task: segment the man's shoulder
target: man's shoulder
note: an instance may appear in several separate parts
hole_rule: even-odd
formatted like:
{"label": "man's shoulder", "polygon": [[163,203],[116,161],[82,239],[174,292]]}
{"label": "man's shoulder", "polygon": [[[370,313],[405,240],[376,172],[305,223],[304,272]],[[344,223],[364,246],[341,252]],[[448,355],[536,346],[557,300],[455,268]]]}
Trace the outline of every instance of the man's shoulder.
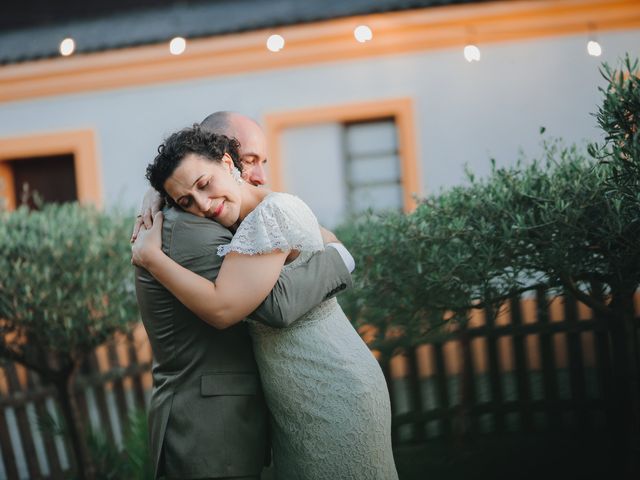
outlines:
{"label": "man's shoulder", "polygon": [[163,250],[171,256],[179,252],[191,251],[198,250],[204,247],[216,247],[221,244],[230,243],[232,236],[230,231],[221,225],[209,219],[193,215],[174,207],[168,207],[163,210]]}
{"label": "man's shoulder", "polygon": [[178,226],[182,227],[193,228],[199,230],[204,230],[225,235],[231,235],[228,229],[213,220],[207,218],[194,215],[174,207],[166,207],[163,212],[164,225],[174,228]]}

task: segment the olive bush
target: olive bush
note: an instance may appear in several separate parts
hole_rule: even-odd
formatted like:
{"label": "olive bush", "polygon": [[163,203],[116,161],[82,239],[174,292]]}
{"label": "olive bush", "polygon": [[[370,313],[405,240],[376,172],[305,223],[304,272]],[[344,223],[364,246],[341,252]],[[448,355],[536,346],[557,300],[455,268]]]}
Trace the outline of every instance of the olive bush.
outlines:
{"label": "olive bush", "polygon": [[354,322],[374,325],[378,334],[376,345],[387,357],[397,347],[418,343],[442,330],[438,327],[464,324],[469,308],[495,307],[507,298],[537,287],[569,293],[607,321],[614,380],[612,413],[616,435],[619,448],[627,472],[637,471],[640,416],[637,325],[634,316],[634,297],[640,285],[640,85],[636,62],[626,57],[616,69],[604,64],[601,71],[607,84],[600,89],[604,99],[595,116],[605,140],[584,148],[564,145],[560,140],[544,139],[541,157],[530,159],[523,158],[506,168],[493,167],[488,177],[479,179],[468,171],[466,184],[423,198],[412,213],[369,214],[354,220],[337,232],[356,257],[355,288],[341,302]]}
{"label": "olive bush", "polygon": [[81,440],[86,429],[75,405],[75,377],[84,358],[96,347],[112,337],[116,331],[126,332],[138,318],[130,261],[129,230],[132,223],[131,217],[117,213],[107,213],[73,203],[44,205],[38,210],[29,211],[25,206],[11,212],[0,212],[0,357],[21,363],[39,374],[43,380],[56,386],[76,456],[79,476],[90,478],[93,473],[86,445]]}

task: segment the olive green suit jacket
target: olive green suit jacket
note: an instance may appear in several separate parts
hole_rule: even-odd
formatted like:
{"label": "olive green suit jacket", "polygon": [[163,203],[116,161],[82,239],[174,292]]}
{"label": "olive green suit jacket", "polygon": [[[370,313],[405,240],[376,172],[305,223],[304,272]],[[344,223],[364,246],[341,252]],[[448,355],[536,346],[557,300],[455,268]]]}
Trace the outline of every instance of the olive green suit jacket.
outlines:
{"label": "olive green suit jacket", "polygon": [[[246,321],[224,330],[217,330],[195,316],[145,270],[136,268],[136,291],[141,314],[154,353],[153,386],[148,414],[151,453],[157,477],[164,475],[173,478],[208,478],[259,475],[268,456],[268,417]],[[330,248],[323,252],[316,254],[307,265],[282,274],[270,295],[251,317],[276,327],[285,327],[319,303],[351,285],[350,275],[336,249]],[[216,254],[217,245],[230,243],[232,235],[228,230],[213,221],[191,215],[174,208],[165,209],[163,229],[163,250],[179,264],[210,280],[216,278],[223,259]]]}

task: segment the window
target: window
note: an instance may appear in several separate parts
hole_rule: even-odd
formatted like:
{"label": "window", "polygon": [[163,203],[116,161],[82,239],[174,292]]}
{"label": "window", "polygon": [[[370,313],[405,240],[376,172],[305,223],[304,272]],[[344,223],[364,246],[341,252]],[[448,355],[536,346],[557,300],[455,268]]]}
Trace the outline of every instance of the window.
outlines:
{"label": "window", "polygon": [[415,196],[421,194],[412,100],[408,98],[391,98],[366,102],[317,107],[269,114],[264,117],[270,154],[269,163],[270,188],[277,191],[286,191],[297,195],[309,205],[323,225],[332,228],[347,220],[353,214],[367,209],[411,211],[416,206]]}
{"label": "window", "polygon": [[26,204],[31,208],[35,207],[36,196],[46,203],[54,202],[58,203],[68,202],[77,200],[77,191],[75,177],[74,158],[72,154],[52,156],[25,158],[7,161],[13,180],[14,205]]}
{"label": "window", "polygon": [[76,130],[35,134],[16,137],[0,138],[0,208],[13,209],[22,203],[23,184],[28,183],[30,191],[38,191],[45,202],[61,202],[76,201],[101,207],[102,197],[95,135],[92,130]]}
{"label": "window", "polygon": [[387,118],[362,122],[352,122],[344,124],[344,159],[347,200],[347,206],[349,213],[357,213],[368,209],[379,210],[401,210],[403,206],[403,192],[396,127],[394,118]]}

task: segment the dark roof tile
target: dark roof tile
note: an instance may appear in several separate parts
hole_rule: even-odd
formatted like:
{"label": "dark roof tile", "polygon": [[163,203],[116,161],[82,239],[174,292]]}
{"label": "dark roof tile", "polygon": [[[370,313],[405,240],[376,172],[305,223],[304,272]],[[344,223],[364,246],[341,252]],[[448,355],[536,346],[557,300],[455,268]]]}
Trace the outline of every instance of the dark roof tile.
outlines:
{"label": "dark roof tile", "polygon": [[0,64],[14,63],[57,56],[59,42],[70,35],[76,42],[76,53],[87,53],[147,44],[164,42],[176,36],[191,38],[213,36],[374,13],[433,7],[452,4],[477,3],[483,0],[270,0],[238,0],[195,4],[179,4],[144,10],[127,11],[98,18],[65,22],[0,33]]}

